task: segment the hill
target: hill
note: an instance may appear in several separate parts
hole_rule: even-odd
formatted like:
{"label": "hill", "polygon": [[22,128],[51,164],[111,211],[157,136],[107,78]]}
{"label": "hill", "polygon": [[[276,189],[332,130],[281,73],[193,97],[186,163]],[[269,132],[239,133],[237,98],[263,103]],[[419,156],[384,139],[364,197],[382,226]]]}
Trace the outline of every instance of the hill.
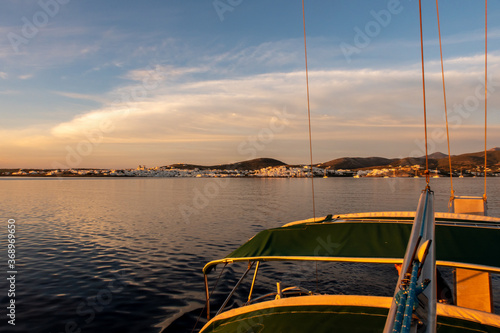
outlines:
{"label": "hill", "polygon": [[[349,169],[353,170],[384,167],[391,167],[421,165],[425,166],[425,156],[421,157],[390,158],[380,157],[344,157],[331,160],[317,165],[317,167],[335,169]],[[285,166],[287,164],[281,161],[270,158],[258,158],[250,160],[232,163],[208,166],[191,164],[174,164],[167,166],[167,168],[188,169],[192,170],[194,169],[205,170],[209,169],[230,170],[256,170],[269,167]],[[484,151],[452,156],[452,167],[455,171],[461,168],[467,169],[471,169],[484,164]],[[429,155],[429,168],[445,171],[449,171],[448,155],[440,152],[436,152]],[[488,166],[500,166],[500,148],[496,147],[489,150],[487,156],[488,162]]]}
{"label": "hill", "polygon": [[334,169],[357,169],[370,167],[390,165],[395,160],[381,157],[369,157],[365,158],[359,157],[343,157],[319,164],[318,167],[324,168],[328,167]]}
{"label": "hill", "polygon": [[[444,158],[448,158],[448,155],[440,152],[437,152],[433,153],[429,155],[429,159],[434,159],[438,160]],[[425,156],[422,156],[423,159],[425,159]]]}
{"label": "hill", "polygon": [[[425,165],[425,156],[420,157],[407,157],[399,159],[395,158],[373,157],[361,158],[363,157],[343,157],[319,164],[318,167],[324,168],[328,167],[334,169],[353,169],[351,170],[361,169],[383,167],[395,167],[400,166]],[[484,151],[481,152],[469,153],[451,156],[452,164],[452,168],[456,170],[461,168],[468,169],[472,169],[478,166],[484,165]],[[449,166],[448,155],[440,152],[436,152],[429,155],[429,168],[433,169],[437,168],[444,171],[449,171]],[[488,150],[487,157],[487,163],[489,167],[496,166],[500,166],[500,148],[496,147]]]}
{"label": "hill", "polygon": [[167,168],[186,169],[191,170],[195,169],[204,170],[210,169],[227,170],[236,170],[234,169],[243,170],[256,170],[269,167],[275,167],[279,166],[286,165],[285,163],[275,159],[269,158],[258,158],[256,159],[226,164],[207,166],[191,164],[181,164],[179,163],[166,166],[164,167]]}
{"label": "hill", "polygon": [[256,170],[269,167],[274,167],[286,165],[285,163],[275,159],[269,158],[259,158],[255,159],[239,162],[228,164],[217,165],[209,167],[212,169],[229,170],[239,169],[240,170]]}
{"label": "hill", "polygon": [[[483,152],[469,153],[459,155],[451,157],[452,167],[454,170],[461,168],[471,169],[476,167],[484,165],[484,150]],[[489,167],[496,166],[500,165],[500,148],[495,148],[491,149],[487,152],[487,164]],[[449,171],[449,163],[447,158],[443,158],[438,160],[438,168],[444,170]]]}

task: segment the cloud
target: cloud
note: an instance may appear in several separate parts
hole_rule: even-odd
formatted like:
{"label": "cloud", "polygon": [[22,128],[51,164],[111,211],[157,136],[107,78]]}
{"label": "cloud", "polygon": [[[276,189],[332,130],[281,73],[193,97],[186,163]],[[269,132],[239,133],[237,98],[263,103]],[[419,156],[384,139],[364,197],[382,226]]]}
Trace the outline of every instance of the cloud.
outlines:
{"label": "cloud", "polygon": [[101,97],[94,95],[84,94],[69,92],[58,91],[54,91],[51,93],[58,95],[74,99],[85,100],[93,101],[94,102],[105,103],[107,100]]}
{"label": "cloud", "polygon": [[[479,40],[484,40],[485,35],[484,31],[474,31],[476,32],[463,33],[452,35],[441,40],[446,44],[461,44],[471,42],[476,42]],[[500,38],[500,29],[496,28],[489,28],[488,31],[488,40],[494,40]],[[437,45],[440,41],[436,38],[433,42]]]}
{"label": "cloud", "polygon": [[[445,72],[445,76],[447,76],[451,73],[456,72],[471,73],[471,70],[474,74],[482,72],[484,76],[485,57],[484,52],[480,54],[476,54],[469,56],[463,56],[450,58],[446,58],[443,60]],[[498,68],[498,64],[500,60],[500,53],[495,51],[488,53],[488,70],[495,70]],[[426,68],[436,72],[441,72],[441,63],[439,59],[435,60],[429,61],[426,62]]]}
{"label": "cloud", "polygon": [[[201,162],[206,163],[245,159],[238,150],[240,144],[257,137],[261,131],[270,128],[270,120],[284,110],[290,115],[283,130],[273,134],[273,139],[258,153],[262,156],[283,157],[289,163],[303,163],[307,155],[307,131],[304,70],[276,71],[264,74],[247,74],[236,71],[226,78],[220,78],[220,69],[227,60],[213,57],[211,66],[185,66],[159,65],[133,69],[122,75],[126,83],[105,94],[95,96],[70,92],[53,91],[53,93],[70,98],[99,102],[101,106],[38,132],[36,137],[26,132],[23,142],[45,142],[45,147],[59,147],[60,153],[58,160],[64,161],[64,153],[84,142],[98,141],[99,155],[96,150],[84,163],[109,160],[106,156],[113,156],[118,160],[132,154],[144,154],[145,146],[151,148],[148,163],[166,163],[153,161],[160,151],[168,151],[171,163],[194,156]],[[421,75],[418,63],[399,68],[378,66],[363,68],[310,70],[310,81],[313,140],[320,162],[337,156],[332,152],[350,149],[361,156],[369,151],[376,155],[407,155],[418,147],[416,141],[423,135]],[[447,72],[450,116],[460,116],[453,106],[466,103],[468,97],[474,97],[483,74],[479,71],[480,56],[447,59],[448,67],[457,66]],[[436,62],[426,67],[428,120],[430,130],[443,128],[443,102],[440,67]],[[455,123],[452,132],[463,147],[469,147],[465,141],[481,132],[479,124],[482,120],[480,100],[476,109],[460,119],[460,125]],[[493,107],[500,103],[500,86],[494,81],[490,102]],[[244,63],[255,56],[265,62],[270,59],[248,52],[243,52]],[[492,65],[490,75],[494,78],[500,73],[498,66]],[[445,151],[444,142],[435,140],[435,149]],[[491,140],[500,140],[494,132]],[[498,119],[491,128],[498,128]],[[498,56],[492,53],[491,60]]]}
{"label": "cloud", "polygon": [[[101,31],[93,27],[48,25],[42,29],[37,35],[18,46],[17,53],[7,38],[0,41],[0,59],[3,59],[13,70],[24,71],[28,68],[38,71],[45,68],[52,68],[61,66],[65,64],[77,63],[82,60],[91,59],[98,62],[102,62],[102,53],[110,51],[122,37],[110,31]],[[4,27],[3,30],[21,35],[20,27],[14,26],[12,27]],[[120,54],[120,49],[115,52]]]}
{"label": "cloud", "polygon": [[4,72],[0,72],[0,78],[3,79],[7,79],[8,78],[8,74]]}
{"label": "cloud", "polygon": [[146,86],[148,81],[159,83],[160,81],[167,80],[171,81],[183,79],[187,76],[193,75],[194,74],[205,73],[209,72],[209,66],[197,67],[177,67],[171,66],[158,65],[150,67],[132,70],[127,72],[123,77],[129,80],[141,82]]}
{"label": "cloud", "polygon": [[[137,83],[121,87],[109,94],[108,99],[115,101],[54,127],[51,132],[55,136],[76,139],[97,128],[103,123],[113,124],[113,132],[107,134],[107,139],[122,142],[200,141],[212,138],[231,140],[253,134],[260,129],[266,127],[274,111],[286,107],[297,117],[289,123],[288,133],[282,133],[283,137],[303,131],[305,92],[304,73],[300,71],[252,75],[230,79],[180,82],[164,80],[167,76],[185,76],[191,73],[207,72],[207,68],[189,68],[169,69],[165,67],[157,67],[153,71],[146,69],[131,70],[126,76]],[[405,128],[421,127],[422,107],[420,72],[416,69],[360,69],[356,70],[327,70],[310,72],[312,120],[321,124],[319,130],[327,133],[342,126],[381,127],[402,134]],[[442,93],[440,89],[440,73],[429,72],[427,84],[437,90],[428,92],[429,124],[436,126],[442,122]],[[451,105],[464,102],[464,97],[473,96],[477,84],[476,77],[465,71],[453,73],[454,81],[453,87],[459,91],[453,91],[449,101]],[[473,67],[475,57],[463,62]],[[150,89],[146,89],[144,83],[151,78]],[[492,95],[492,104],[499,99],[497,95]],[[467,119],[474,126],[473,116]]]}
{"label": "cloud", "polygon": [[21,93],[21,91],[15,90],[7,90],[1,91],[0,89],[0,94],[5,95],[16,95]]}

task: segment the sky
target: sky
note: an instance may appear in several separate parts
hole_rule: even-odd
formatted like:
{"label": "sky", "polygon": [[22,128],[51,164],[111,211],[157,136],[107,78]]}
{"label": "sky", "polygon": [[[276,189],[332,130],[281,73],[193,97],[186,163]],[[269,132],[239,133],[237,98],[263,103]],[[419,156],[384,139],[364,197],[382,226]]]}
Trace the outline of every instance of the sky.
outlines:
{"label": "sky", "polygon": [[[134,168],[141,164],[150,167],[181,163],[212,165],[268,156],[292,164],[309,162],[309,145],[302,8],[301,0],[7,0],[0,1],[0,168]],[[326,162],[335,158],[380,156],[393,158],[424,155],[423,102],[418,0],[305,0],[306,27],[313,156],[314,163]],[[452,155],[484,150],[485,15],[483,2],[475,0],[440,0],[439,7],[447,102]],[[429,152],[447,152],[437,18],[435,1],[425,0],[422,6]],[[488,148],[500,146],[500,2],[489,0],[488,8]]]}

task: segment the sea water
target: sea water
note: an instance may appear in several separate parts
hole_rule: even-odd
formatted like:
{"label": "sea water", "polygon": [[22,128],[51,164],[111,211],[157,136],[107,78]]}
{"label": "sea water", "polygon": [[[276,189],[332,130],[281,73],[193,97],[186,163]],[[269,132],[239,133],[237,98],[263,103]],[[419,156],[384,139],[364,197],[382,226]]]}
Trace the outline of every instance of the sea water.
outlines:
{"label": "sea water", "polygon": [[[203,308],[205,299],[202,267],[209,261],[223,257],[261,230],[282,225],[288,222],[313,217],[311,179],[198,178],[15,178],[0,178],[0,296],[0,332],[190,332]],[[254,294],[271,292],[279,280],[286,286],[294,285],[322,292],[349,293],[367,293],[373,295],[391,295],[398,276],[391,265],[283,263],[272,266],[265,263]],[[314,182],[316,216],[365,211],[415,210],[420,193],[425,186],[424,179],[404,178],[316,178]],[[8,324],[7,308],[12,297],[8,296],[8,221],[15,221],[16,250],[15,313],[15,326]],[[213,296],[213,308],[222,303],[227,293],[238,279],[245,265],[235,265],[226,269],[222,275],[223,281]],[[450,189],[449,178],[431,179],[431,187],[436,193],[436,211],[447,211]],[[484,185],[481,178],[454,179],[456,195],[483,195]],[[500,216],[500,178],[488,178],[489,215]],[[228,306],[238,305],[245,301],[245,295],[236,294]],[[220,269],[210,275],[210,285],[214,284]],[[248,293],[248,284],[241,287]],[[499,284],[497,276],[493,282]]]}

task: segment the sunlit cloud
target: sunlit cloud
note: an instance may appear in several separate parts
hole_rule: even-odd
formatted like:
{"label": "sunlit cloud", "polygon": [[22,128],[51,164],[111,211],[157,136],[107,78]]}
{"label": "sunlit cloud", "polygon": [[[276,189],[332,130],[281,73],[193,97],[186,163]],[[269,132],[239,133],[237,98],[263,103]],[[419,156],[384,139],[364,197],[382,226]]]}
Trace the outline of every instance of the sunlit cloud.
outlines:
{"label": "sunlit cloud", "polygon": [[58,95],[74,99],[81,100],[88,100],[90,101],[102,103],[106,102],[106,100],[100,96],[85,94],[70,92],[57,91],[53,91],[52,93]]}
{"label": "sunlit cloud", "polygon": [[[27,94],[20,87],[36,90],[43,102],[29,104],[25,113],[16,117],[12,111],[13,124],[50,114],[43,126],[19,126],[0,135],[2,150],[24,162],[23,156],[45,153],[43,161],[49,167],[54,160],[65,164],[67,154],[93,139],[92,153],[85,157],[79,166],[132,166],[124,163],[167,164],[182,161],[210,164],[247,159],[238,149],[239,145],[270,127],[270,121],[278,114],[285,112],[290,115],[285,124],[259,152],[259,156],[276,157],[290,163],[300,163],[307,160],[307,114],[303,41],[300,28],[297,35],[268,33],[255,39],[233,38],[227,43],[225,34],[209,36],[212,47],[174,34],[173,30],[166,35],[153,30],[129,29],[119,25],[82,26],[63,25],[62,20],[49,25],[16,55],[6,42],[0,40],[0,58],[5,64],[0,73],[4,99],[14,104],[20,94]],[[422,87],[417,41],[403,34],[396,42],[382,34],[377,36],[348,63],[339,48],[340,41],[349,41],[353,34],[341,36],[332,31],[325,36],[314,32],[308,38],[309,69],[313,138],[318,162],[345,155],[407,155],[419,145],[414,141],[422,137]],[[467,142],[480,134],[484,102],[476,96],[484,76],[484,55],[467,49],[461,57],[445,55],[445,71],[449,112],[454,121],[451,132],[463,153],[473,145]],[[426,62],[426,91],[429,128],[436,131],[444,126],[444,115],[440,61],[430,57]],[[489,75],[492,79],[489,104],[492,113],[491,142],[499,142],[498,133],[500,94],[500,53],[494,50],[489,53]],[[475,32],[452,35],[443,40],[445,45],[475,42],[484,36]],[[500,30],[492,28],[488,37],[495,42],[500,36]],[[475,103],[467,113],[456,108],[468,102]],[[403,61],[395,58],[414,51],[416,56]],[[0,27],[1,35],[19,27]],[[435,141],[435,150],[443,150],[445,143]],[[426,40],[426,45],[436,46],[436,39]],[[51,86],[45,86],[46,78],[51,79]]]}
{"label": "sunlit cloud", "polygon": [[[105,124],[113,129],[103,134],[103,142],[111,144],[183,144],[196,143],[200,148],[212,141],[232,147],[235,155],[238,143],[267,126],[274,112],[285,108],[294,118],[288,120],[286,130],[276,135],[276,141],[267,147],[269,154],[280,150],[276,147],[301,137],[306,138],[306,127],[304,71],[252,75],[231,79],[180,82],[164,80],[165,72],[172,76],[187,77],[191,74],[207,72],[207,68],[180,68],[157,67],[153,69],[138,69],[129,72],[126,77],[137,83],[121,87],[109,93],[108,99],[114,102],[53,127],[50,133],[57,139],[80,140]],[[313,134],[325,155],[322,159],[327,159],[331,153],[326,147],[341,146],[346,139],[359,144],[364,140],[381,143],[390,142],[392,147],[403,155],[416,145],[413,141],[422,135],[422,105],[420,73],[416,65],[414,69],[371,69],[310,71]],[[442,92],[439,72],[429,72],[427,85],[438,88],[428,93],[429,129],[443,128]],[[479,79],[465,70],[451,73],[455,90],[450,98],[450,105],[463,103],[466,96],[473,96]],[[481,131],[480,119],[474,121],[475,114],[471,113],[451,130],[455,135],[459,130],[461,140],[472,137]],[[463,66],[475,66],[476,56],[465,59],[451,59],[452,62],[461,62]],[[150,77],[155,77],[155,73],[161,77],[149,90],[144,88],[144,81]],[[500,87],[497,94],[492,94],[492,104],[499,102]],[[133,97],[133,92],[142,90],[143,94]],[[435,148],[439,149],[445,144],[441,140]],[[394,137],[398,138],[398,143],[393,142]],[[367,133],[361,129],[371,129]]]}
{"label": "sunlit cloud", "polygon": [[[459,44],[471,42],[475,42],[479,40],[483,40],[485,37],[484,31],[476,31],[474,32],[458,34],[455,34],[443,39],[442,42],[446,44]],[[496,28],[490,29],[488,31],[488,39],[491,41],[500,38],[500,30]],[[440,40],[435,40],[434,43],[438,44]]]}

